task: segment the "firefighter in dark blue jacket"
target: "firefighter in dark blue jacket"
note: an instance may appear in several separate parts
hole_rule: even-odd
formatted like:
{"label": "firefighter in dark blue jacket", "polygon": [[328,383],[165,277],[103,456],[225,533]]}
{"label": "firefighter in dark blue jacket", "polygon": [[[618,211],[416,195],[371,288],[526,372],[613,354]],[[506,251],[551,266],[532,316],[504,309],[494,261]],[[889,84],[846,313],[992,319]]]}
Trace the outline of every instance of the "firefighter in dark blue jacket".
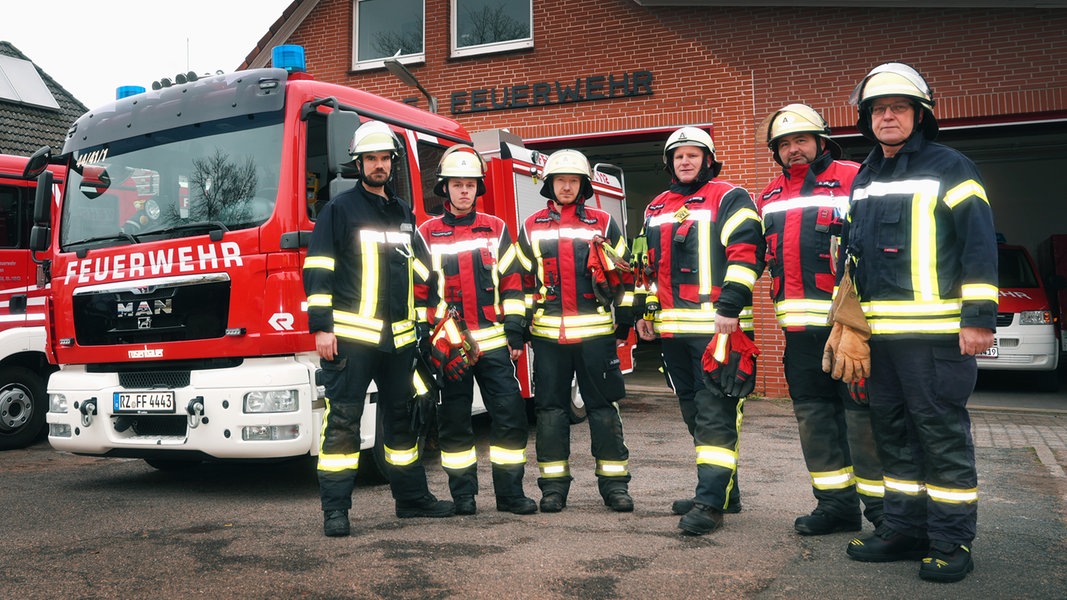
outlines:
{"label": "firefighter in dark blue jacket", "polygon": [[357,128],[350,149],[352,165],[359,173],[359,182],[352,190],[339,194],[320,212],[308,246],[303,275],[308,302],[309,329],[314,336],[321,362],[326,401],[317,467],[326,536],[347,536],[351,530],[348,516],[360,454],[360,426],[366,393],[372,379],[378,388],[377,410],[383,411],[384,446],[397,517],[445,517],[454,514],[453,502],[437,500],[429,491],[408,409],[408,402],[413,396],[412,368],[416,349],[416,315],[413,298],[413,274],[429,275],[412,254],[416,222],[409,205],[395,195],[387,184],[402,146],[386,124],[371,120]]}
{"label": "firefighter in dark blue jacket", "polygon": [[849,101],[859,107],[858,129],[876,144],[854,180],[838,273],[848,260],[855,275],[855,285],[869,328],[869,362],[864,362],[862,338],[837,323],[828,343],[828,357],[842,380],[853,381],[866,374],[873,429],[884,472],[884,525],[874,534],[852,539],[846,553],[857,561],[921,560],[920,578],[935,581],[961,581],[973,568],[970,545],[976,534],[977,477],[970,419],[966,404],[977,377],[976,355],[993,346],[998,295],[996,242],[991,207],[976,166],[959,152],[934,142],[938,130],[932,93],[922,75],[903,63],[885,63],[864,76]]}

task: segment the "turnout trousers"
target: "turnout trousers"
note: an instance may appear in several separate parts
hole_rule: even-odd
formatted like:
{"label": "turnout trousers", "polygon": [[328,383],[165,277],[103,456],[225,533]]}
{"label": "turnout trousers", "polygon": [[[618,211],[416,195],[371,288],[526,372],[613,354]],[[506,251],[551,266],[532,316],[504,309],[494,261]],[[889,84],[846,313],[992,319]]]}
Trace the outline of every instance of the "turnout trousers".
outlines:
{"label": "turnout trousers", "polygon": [[784,369],[798,425],[802,451],[812,483],[812,490],[819,508],[832,515],[844,518],[859,514],[862,498],[865,518],[876,525],[882,520],[884,492],[881,467],[874,441],[869,408],[854,401],[849,397],[846,385],[823,372],[821,366],[823,351],[829,332],[829,328],[785,333]]}
{"label": "turnout trousers", "polygon": [[705,386],[702,358],[705,350],[712,339],[710,335],[687,335],[660,339],[661,351],[669,382],[677,395],[682,416],[695,445],[697,469],[697,482],[694,500],[724,512],[732,506],[740,506],[740,494],[736,479],[739,437],[743,413],[743,399],[726,397],[716,386]]}
{"label": "turnout trousers", "polygon": [[360,427],[367,390],[372,379],[378,388],[377,410],[381,412],[388,475],[393,497],[399,501],[417,500],[429,493],[424,469],[418,454],[417,436],[411,429],[409,402],[413,397],[412,368],[415,355],[414,345],[395,353],[380,351],[377,347],[346,341],[338,338],[338,352],[333,361],[320,360],[326,400],[319,450],[317,471],[323,510],[348,510],[351,506],[351,495],[355,485],[360,449]]}
{"label": "turnout trousers", "polygon": [[880,340],[873,337],[870,343],[872,367],[868,384],[873,430],[884,472],[885,495],[884,504],[885,521],[893,530],[910,536],[968,546],[976,535],[977,503],[977,476],[970,418],[966,405],[977,378],[976,358],[960,354],[958,343],[933,343],[921,340]]}
{"label": "turnout trousers", "polygon": [[471,415],[475,379],[491,420],[489,457],[492,468],[494,490],[497,497],[515,497],[524,495],[522,484],[525,468],[529,427],[524,400],[521,395],[514,367],[507,346],[485,352],[464,379],[458,382],[446,382],[443,388],[441,404],[438,410],[438,429],[442,465],[449,476],[449,487],[453,497],[472,496],[478,493],[477,459]]}
{"label": "turnout trousers", "polygon": [[566,499],[572,479],[569,467],[571,381],[575,379],[585,404],[591,439],[591,452],[596,461],[596,472],[600,494],[606,498],[614,489],[626,490],[631,477],[628,468],[628,450],[624,442],[622,424],[617,402],[626,395],[613,335],[590,338],[574,344],[560,344],[537,337],[533,337],[536,428],[536,451],[539,468],[538,487],[545,493],[559,493]]}

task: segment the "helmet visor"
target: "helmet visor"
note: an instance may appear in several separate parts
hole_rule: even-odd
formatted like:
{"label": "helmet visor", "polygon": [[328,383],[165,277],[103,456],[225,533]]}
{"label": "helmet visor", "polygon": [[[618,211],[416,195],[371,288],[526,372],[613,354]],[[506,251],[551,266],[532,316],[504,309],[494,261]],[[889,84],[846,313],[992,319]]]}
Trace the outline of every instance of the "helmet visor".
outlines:
{"label": "helmet visor", "polygon": [[859,105],[862,100],[862,94],[865,87],[869,80],[874,76],[881,73],[892,73],[905,79],[927,98],[932,99],[932,93],[925,80],[915,69],[905,64],[893,62],[880,65],[871,70],[859,83],[850,94],[848,102],[851,105]]}

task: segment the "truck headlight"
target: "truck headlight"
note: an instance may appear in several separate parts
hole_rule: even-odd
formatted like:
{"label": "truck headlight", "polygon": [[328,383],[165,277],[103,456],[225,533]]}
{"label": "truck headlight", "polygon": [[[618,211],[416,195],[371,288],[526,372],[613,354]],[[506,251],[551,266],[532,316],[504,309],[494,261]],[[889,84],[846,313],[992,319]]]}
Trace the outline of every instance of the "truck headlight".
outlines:
{"label": "truck headlight", "polygon": [[279,441],[294,440],[299,437],[300,429],[299,425],[285,425],[281,426],[247,426],[242,428],[242,439],[245,441]]}
{"label": "truck headlight", "polygon": [[1052,323],[1051,313],[1048,311],[1024,311],[1020,312],[1020,324],[1025,325],[1046,325]]}
{"label": "truck headlight", "polygon": [[256,391],[248,392],[244,397],[244,413],[265,413],[292,412],[298,410],[298,390],[274,390],[272,391]]}
{"label": "truck headlight", "polygon": [[49,411],[55,413],[68,413],[68,405],[66,397],[64,394],[49,394]]}

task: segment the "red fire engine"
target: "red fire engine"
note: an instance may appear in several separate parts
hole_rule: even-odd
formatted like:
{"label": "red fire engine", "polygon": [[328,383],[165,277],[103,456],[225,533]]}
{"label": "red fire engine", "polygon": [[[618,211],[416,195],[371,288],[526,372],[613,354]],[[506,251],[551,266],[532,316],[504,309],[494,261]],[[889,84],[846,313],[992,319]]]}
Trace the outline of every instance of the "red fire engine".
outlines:
{"label": "red fire engine", "polygon": [[[70,175],[55,223],[39,214],[39,245],[51,244],[52,301],[48,313],[48,352],[60,369],[49,379],[49,442],[57,449],[81,454],[142,458],[157,468],[175,468],[204,460],[290,457],[317,453],[323,399],[314,379],[319,364],[307,323],[301,268],[317,213],[328,200],[356,182],[342,174],[352,133],[361,121],[375,119],[391,124],[407,148],[395,167],[393,185],[401,197],[410,198],[420,221],[441,208],[432,192],[438,160],[448,146],[473,140],[457,122],[352,88],[316,81],[299,66],[280,65],[275,51],[275,67],[199,78],[190,72],[182,83],[134,93],[82,116],[72,125],[63,151]],[[492,148],[490,190],[479,209],[499,214],[517,231],[518,220],[533,210],[538,172],[533,153],[511,139]],[[598,201],[622,209],[621,179],[602,173],[597,175]],[[376,447],[376,410],[366,410],[362,425],[364,450]]]}
{"label": "red fire engine", "polygon": [[23,447],[40,438],[45,428],[45,414],[48,408],[46,385],[49,376],[55,369],[47,360],[45,352],[45,306],[48,289],[46,284],[37,284],[37,269],[29,248],[37,176],[46,168],[51,169],[53,185],[48,188],[46,211],[53,207],[52,196],[57,198],[65,177],[65,170],[57,166],[48,167],[49,151],[45,148],[30,158],[0,155],[0,450]]}

